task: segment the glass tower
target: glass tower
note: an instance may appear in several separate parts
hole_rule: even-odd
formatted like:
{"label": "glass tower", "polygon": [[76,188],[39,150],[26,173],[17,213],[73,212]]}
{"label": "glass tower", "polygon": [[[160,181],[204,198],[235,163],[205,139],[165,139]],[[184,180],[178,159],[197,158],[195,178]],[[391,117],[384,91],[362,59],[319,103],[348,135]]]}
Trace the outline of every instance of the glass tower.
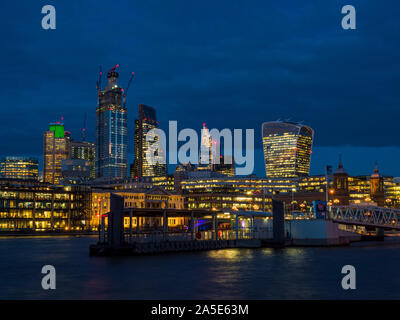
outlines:
{"label": "glass tower", "polygon": [[266,174],[267,177],[296,177],[309,175],[310,163],[314,130],[309,127],[298,123],[275,121],[277,122],[266,122],[262,124],[262,131],[264,155]]}
{"label": "glass tower", "polygon": [[93,179],[95,178],[95,144],[91,142],[71,140],[69,150],[69,159],[78,159],[85,160],[89,161],[90,165],[90,178]]}
{"label": "glass tower", "polygon": [[200,155],[199,157],[198,170],[211,170],[212,168],[213,163],[212,154],[212,138],[210,133],[205,123],[203,123],[203,127],[201,131]]}
{"label": "glass tower", "polygon": [[68,138],[65,134],[64,129],[64,125],[61,123],[54,123],[50,125],[49,130],[44,133],[44,148],[43,171],[43,175],[44,181],[53,184],[57,184],[62,178],[62,167],[61,162],[68,157],[68,149],[67,142]]}
{"label": "glass tower", "polygon": [[156,113],[155,108],[141,104],[139,106],[139,119],[135,120],[135,157],[131,172],[131,178],[142,177],[167,176],[167,165],[158,163],[154,165],[149,163],[146,158],[146,152],[154,142],[146,142],[146,136],[149,131],[155,128],[158,128],[158,122],[156,119]]}
{"label": "glass tower", "polygon": [[96,150],[95,154],[96,160],[96,178],[102,178],[110,180],[127,177],[127,109],[122,104],[123,89],[117,86],[118,71],[117,73],[114,68],[107,73],[108,85],[104,90],[99,90],[98,95],[98,105],[96,109]]}

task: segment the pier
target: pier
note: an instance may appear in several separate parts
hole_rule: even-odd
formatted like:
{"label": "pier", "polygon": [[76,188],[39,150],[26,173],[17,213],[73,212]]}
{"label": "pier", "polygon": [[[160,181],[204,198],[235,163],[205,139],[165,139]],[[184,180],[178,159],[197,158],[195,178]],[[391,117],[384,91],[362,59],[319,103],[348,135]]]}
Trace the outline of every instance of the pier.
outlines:
{"label": "pier", "polygon": [[130,255],[140,255],[173,252],[198,251],[231,248],[257,248],[267,244],[271,246],[281,246],[285,245],[283,205],[279,202],[274,203],[273,217],[275,222],[272,229],[260,229],[258,221],[272,218],[272,214],[260,212],[236,211],[219,211],[161,208],[148,208],[134,209],[124,208],[123,198],[112,193],[110,201],[110,212],[101,216],[101,224],[99,230],[99,238],[97,244],[91,245],[89,249],[91,256]]}

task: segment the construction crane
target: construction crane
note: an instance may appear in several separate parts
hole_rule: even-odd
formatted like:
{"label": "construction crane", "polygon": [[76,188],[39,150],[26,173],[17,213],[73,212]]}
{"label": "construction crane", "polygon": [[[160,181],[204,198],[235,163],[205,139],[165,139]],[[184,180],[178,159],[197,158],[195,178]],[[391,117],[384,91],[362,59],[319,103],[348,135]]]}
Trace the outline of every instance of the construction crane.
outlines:
{"label": "construction crane", "polygon": [[112,72],[116,71],[116,70],[119,66],[119,64],[116,65],[107,72],[109,72],[114,71]]}
{"label": "construction crane", "polygon": [[98,79],[96,83],[97,92],[98,96],[98,105],[100,101],[99,101],[101,89],[102,73],[102,68],[100,65],[99,70],[99,72]]}
{"label": "construction crane", "polygon": [[126,99],[128,91],[132,81],[133,81],[134,76],[134,72],[132,72],[132,73],[127,86],[124,92],[123,97],[123,106],[125,109],[126,105]]}
{"label": "construction crane", "polygon": [[85,141],[86,135],[86,122],[87,114],[85,111],[84,115],[84,119],[82,133],[82,141]]}

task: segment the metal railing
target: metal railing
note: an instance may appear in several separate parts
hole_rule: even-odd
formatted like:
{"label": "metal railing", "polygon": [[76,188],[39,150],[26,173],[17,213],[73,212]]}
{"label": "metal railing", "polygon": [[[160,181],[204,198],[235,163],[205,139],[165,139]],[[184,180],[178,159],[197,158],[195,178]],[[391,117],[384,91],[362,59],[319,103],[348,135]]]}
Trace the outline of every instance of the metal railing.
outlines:
{"label": "metal railing", "polygon": [[396,209],[382,207],[372,206],[364,206],[351,205],[347,206],[330,206],[329,216],[331,220],[341,223],[377,227],[381,227],[393,229],[400,229],[400,210]]}
{"label": "metal railing", "polygon": [[183,231],[185,232],[170,231],[166,232],[160,231],[146,231],[134,233],[127,231],[124,232],[124,243],[151,243],[165,241],[184,241],[199,240],[232,240],[255,239],[268,239],[272,238],[272,233],[269,231],[254,231],[247,229],[241,229],[239,230],[219,230],[217,233],[211,230],[207,231],[191,232]]}

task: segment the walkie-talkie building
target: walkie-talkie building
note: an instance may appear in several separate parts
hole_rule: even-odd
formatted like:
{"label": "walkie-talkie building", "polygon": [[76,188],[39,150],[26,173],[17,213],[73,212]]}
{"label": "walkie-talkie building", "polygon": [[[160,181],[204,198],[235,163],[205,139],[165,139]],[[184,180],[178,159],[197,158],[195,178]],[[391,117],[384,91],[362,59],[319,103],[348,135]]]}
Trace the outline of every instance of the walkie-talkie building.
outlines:
{"label": "walkie-talkie building", "polygon": [[122,104],[123,89],[117,86],[117,80],[119,73],[115,71],[117,66],[108,72],[107,76],[108,80],[108,85],[104,90],[98,89],[98,105],[96,109],[96,178],[112,179],[125,178],[127,175],[127,109]]}
{"label": "walkie-talkie building", "polygon": [[262,124],[262,131],[264,155],[266,174],[267,177],[296,177],[309,175],[310,163],[312,149],[312,145],[314,132],[312,128],[298,123],[276,121],[274,122],[266,122]]}

